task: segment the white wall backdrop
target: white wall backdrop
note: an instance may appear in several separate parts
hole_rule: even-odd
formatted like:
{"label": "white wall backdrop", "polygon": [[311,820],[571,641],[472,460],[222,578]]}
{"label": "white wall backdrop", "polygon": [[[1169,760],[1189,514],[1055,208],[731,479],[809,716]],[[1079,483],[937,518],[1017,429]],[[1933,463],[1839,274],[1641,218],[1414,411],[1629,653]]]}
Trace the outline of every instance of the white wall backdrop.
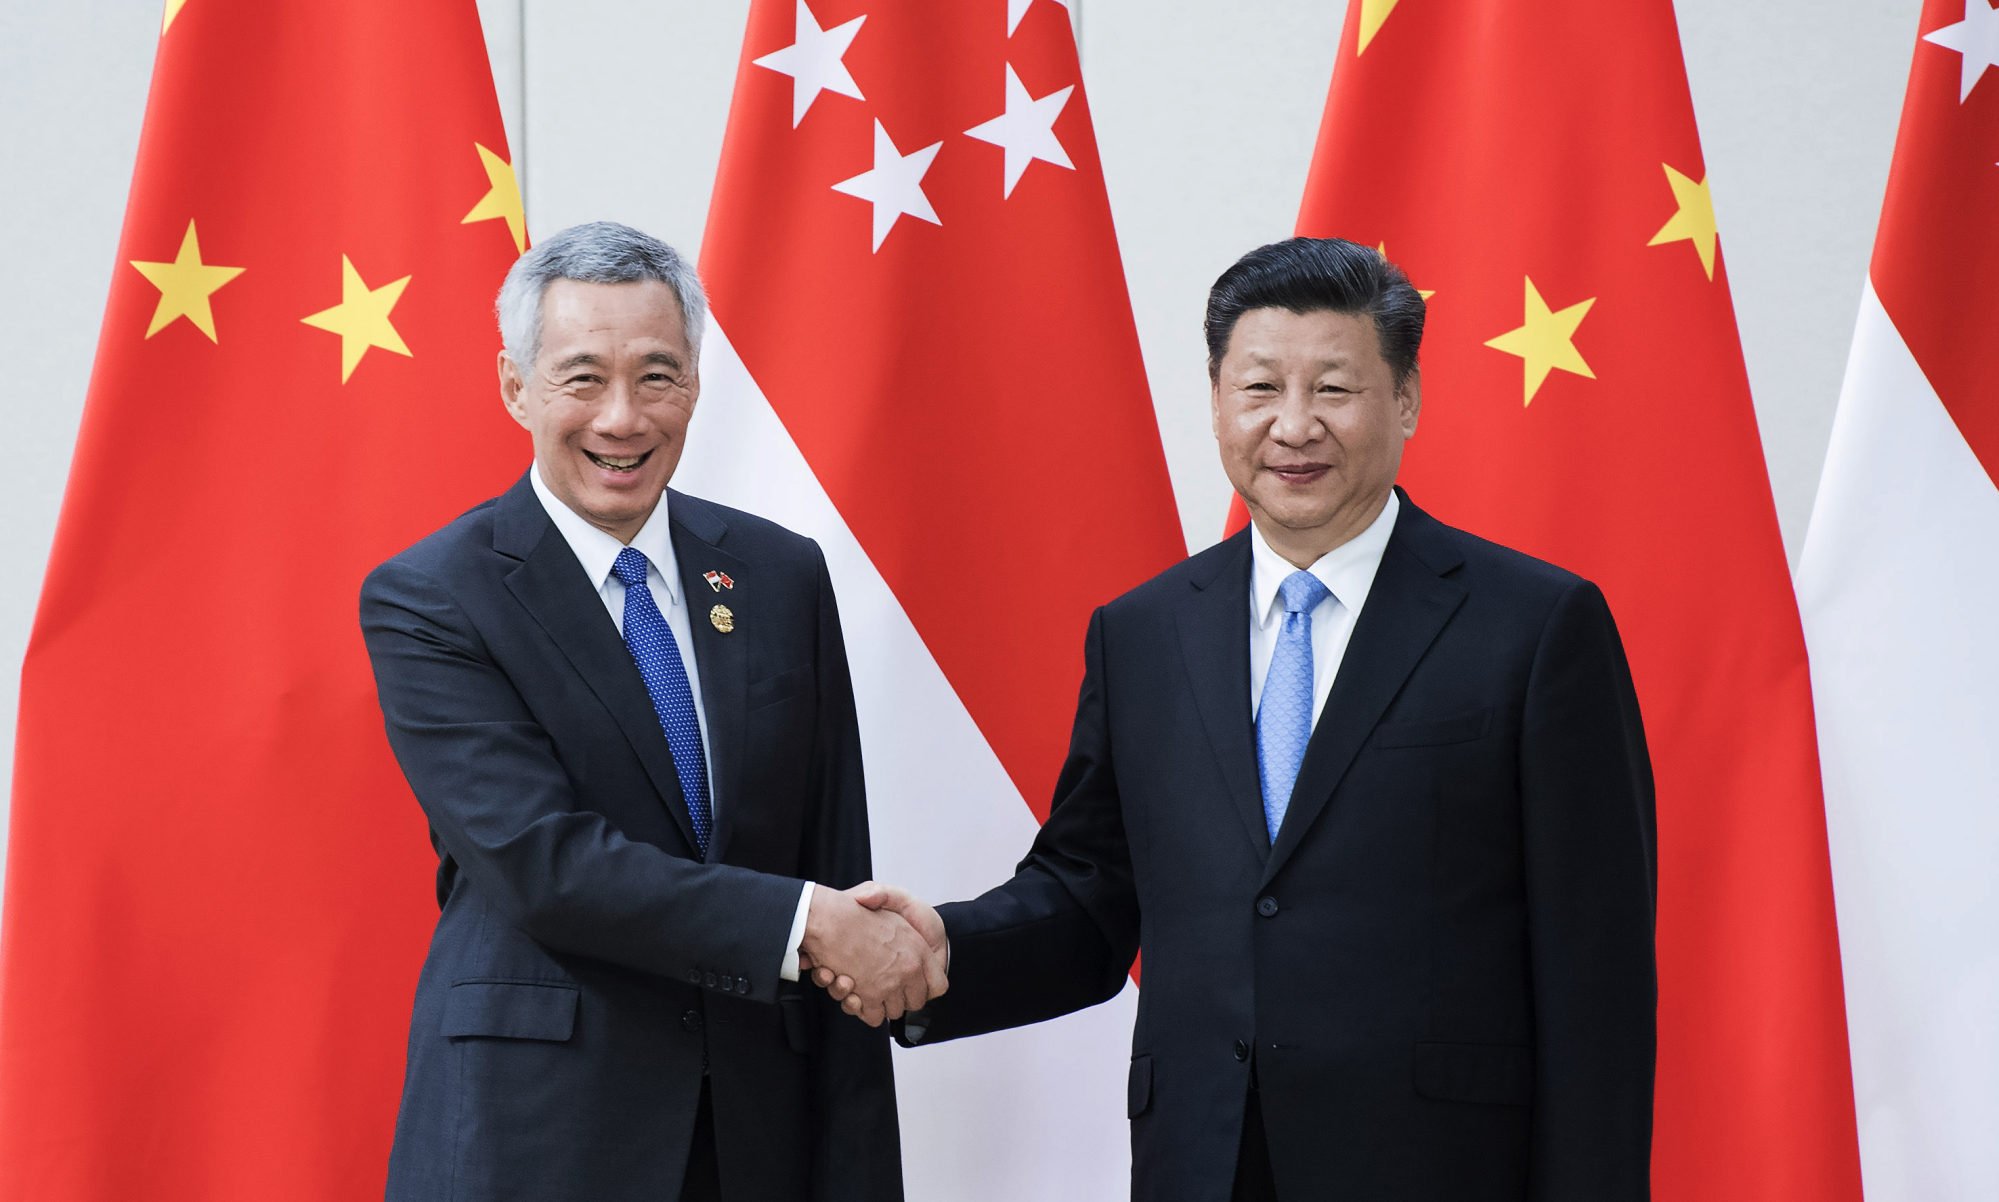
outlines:
{"label": "white wall backdrop", "polygon": [[[1920,5],[1914,0],[1679,0],[1683,43],[1785,544],[1795,560],[1819,475],[1893,141]],[[1166,451],[1189,545],[1202,546],[1218,533],[1228,495],[1207,432],[1200,317],[1206,286],[1242,250],[1290,233],[1328,82],[1344,5],[1330,0],[1075,0],[1085,76]],[[70,459],[115,252],[160,18],[159,0],[75,0],[58,6],[3,0],[0,16],[0,223],[6,237],[0,292],[0,363],[5,363],[0,452],[0,720],[0,780],[10,780],[19,669]],[[629,221],[692,251],[698,249],[749,0],[481,0],[533,234],[599,216]]]}

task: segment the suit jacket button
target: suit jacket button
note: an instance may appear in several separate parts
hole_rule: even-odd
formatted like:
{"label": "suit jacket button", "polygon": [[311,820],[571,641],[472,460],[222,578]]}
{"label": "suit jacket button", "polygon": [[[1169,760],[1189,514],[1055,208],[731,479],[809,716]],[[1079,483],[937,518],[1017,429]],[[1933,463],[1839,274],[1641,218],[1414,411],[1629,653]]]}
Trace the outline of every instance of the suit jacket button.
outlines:
{"label": "suit jacket button", "polygon": [[738,977],[736,985],[736,990],[739,995],[746,995],[750,990],[750,983],[746,977]]}
{"label": "suit jacket button", "polygon": [[703,1018],[700,1012],[695,1010],[688,1010],[681,1016],[681,1025],[685,1031],[692,1033],[698,1033],[702,1030]]}
{"label": "suit jacket button", "polygon": [[711,972],[704,973],[704,985],[708,988],[716,988],[718,984],[717,974]]}
{"label": "suit jacket button", "polygon": [[725,992],[733,992],[734,986],[734,976],[724,974],[720,978],[720,989]]}
{"label": "suit jacket button", "polygon": [[1248,1061],[1250,1049],[1245,1041],[1239,1039],[1234,1042],[1233,1051],[1234,1056],[1237,1061]]}
{"label": "suit jacket button", "polygon": [[1273,896],[1264,896],[1257,901],[1256,906],[1258,914],[1266,918],[1275,916],[1279,910],[1279,904]]}
{"label": "suit jacket button", "polygon": [[688,983],[698,986],[701,982],[701,972],[697,969],[690,969],[687,973],[687,979]]}

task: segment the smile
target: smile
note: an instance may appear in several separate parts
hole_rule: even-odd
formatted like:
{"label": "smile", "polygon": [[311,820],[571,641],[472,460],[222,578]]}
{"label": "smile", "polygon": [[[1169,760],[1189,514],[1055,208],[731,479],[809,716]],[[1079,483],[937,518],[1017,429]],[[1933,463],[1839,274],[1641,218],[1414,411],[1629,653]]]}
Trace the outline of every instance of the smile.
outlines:
{"label": "smile", "polygon": [[635,471],[649,459],[652,452],[648,451],[641,455],[630,457],[615,457],[600,455],[584,449],[583,454],[596,466],[612,472],[627,473]]}

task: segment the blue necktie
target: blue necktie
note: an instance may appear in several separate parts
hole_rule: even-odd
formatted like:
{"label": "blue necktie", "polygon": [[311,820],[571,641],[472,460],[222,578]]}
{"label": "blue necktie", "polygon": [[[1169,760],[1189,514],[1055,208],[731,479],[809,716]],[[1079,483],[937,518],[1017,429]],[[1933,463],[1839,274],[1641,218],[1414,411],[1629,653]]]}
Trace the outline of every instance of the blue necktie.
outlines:
{"label": "blue necktie", "polygon": [[1314,683],[1314,671],[1310,613],[1331,591],[1310,572],[1299,570],[1280,583],[1279,594],[1285,613],[1264,685],[1256,722],[1262,794],[1268,830],[1273,844],[1287,810],[1311,732]]}
{"label": "blue necktie", "polygon": [[628,547],[619,552],[612,571],[624,585],[623,637],[643,679],[657,717],[665,733],[701,856],[706,858],[711,824],[707,774],[698,720],[688,676],[679,647],[646,582],[649,560],[638,550]]}

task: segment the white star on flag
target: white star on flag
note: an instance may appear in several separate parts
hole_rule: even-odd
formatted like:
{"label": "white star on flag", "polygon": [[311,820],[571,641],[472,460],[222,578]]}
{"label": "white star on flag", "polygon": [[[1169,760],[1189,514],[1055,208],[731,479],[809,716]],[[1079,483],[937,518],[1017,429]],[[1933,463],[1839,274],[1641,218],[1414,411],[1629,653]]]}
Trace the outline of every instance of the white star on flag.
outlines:
{"label": "white star on flag", "polygon": [[[1035,0],[1008,0],[1008,36],[1012,37],[1021,20],[1032,5]],[[1070,0],[1054,0],[1066,8],[1070,8]]]}
{"label": "white star on flag", "polygon": [[879,119],[874,121],[874,165],[871,170],[831,185],[837,191],[873,203],[873,249],[877,251],[901,215],[908,215],[941,226],[934,209],[921,187],[921,181],[941,148],[941,141],[905,156],[898,151]]}
{"label": "white star on flag", "polygon": [[1981,0],[1965,0],[1965,16],[1961,21],[1925,34],[1923,40],[1957,52],[1961,55],[1960,103],[1967,99],[1987,68],[1999,66],[1999,10]]}
{"label": "white star on flag", "polygon": [[821,29],[804,0],[797,0],[794,44],[755,59],[754,64],[794,78],[793,125],[796,129],[821,91],[830,91],[856,99],[866,99],[842,60],[867,16],[860,16],[831,29]]}
{"label": "white star on flag", "polygon": [[1031,161],[1039,159],[1073,171],[1073,164],[1052,129],[1075,87],[1071,85],[1038,99],[1032,98],[1009,62],[1005,69],[1005,114],[966,131],[967,136],[1005,148],[1004,196],[1008,198]]}

